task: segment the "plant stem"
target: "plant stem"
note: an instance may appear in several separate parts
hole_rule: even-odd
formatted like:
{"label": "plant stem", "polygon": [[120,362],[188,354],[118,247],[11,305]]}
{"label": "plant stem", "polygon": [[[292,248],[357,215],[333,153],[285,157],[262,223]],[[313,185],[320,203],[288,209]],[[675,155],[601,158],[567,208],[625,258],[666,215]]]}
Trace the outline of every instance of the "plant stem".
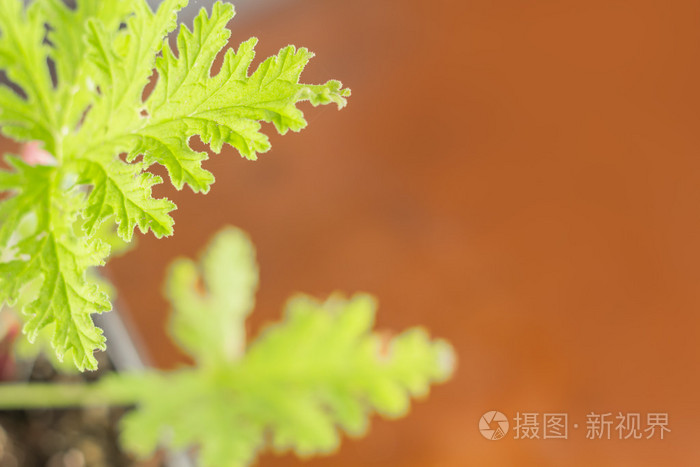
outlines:
{"label": "plant stem", "polygon": [[128,390],[125,386],[108,385],[99,383],[88,384],[80,383],[13,383],[9,384],[0,384],[0,410],[11,410],[47,408],[61,408],[87,406],[122,405],[134,405],[139,399],[137,392]]}

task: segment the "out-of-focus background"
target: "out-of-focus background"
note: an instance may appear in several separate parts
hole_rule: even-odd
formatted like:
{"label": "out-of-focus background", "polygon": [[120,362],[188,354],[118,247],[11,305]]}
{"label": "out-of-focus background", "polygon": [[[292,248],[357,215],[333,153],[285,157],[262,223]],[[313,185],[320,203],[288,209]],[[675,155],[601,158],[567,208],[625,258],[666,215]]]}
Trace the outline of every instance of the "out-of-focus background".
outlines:
{"label": "out-of-focus background", "polygon": [[[345,110],[305,108],[310,125],[303,133],[272,137],[273,151],[250,163],[228,149],[205,164],[218,178],[207,197],[161,187],[156,193],[176,200],[176,235],[164,240],[142,237],[136,250],[110,263],[109,272],[119,291],[121,308],[129,311],[157,365],[172,368],[186,361],[167,340],[163,327],[169,309],[160,292],[166,266],[175,256],[196,254],[214,232],[227,223],[248,230],[257,246],[262,283],[250,330],[279,317],[286,298],[299,291],[323,297],[335,290],[372,292],[380,300],[379,328],[397,330],[420,324],[455,344],[460,365],[454,381],[439,387],[403,421],[374,420],[368,438],[345,441],[338,455],[305,462],[291,456],[262,456],[259,466],[390,466],[394,467],[700,465],[699,429],[700,240],[700,3],[688,1],[616,0],[559,1],[277,0],[238,1],[239,16],[231,24],[233,46],[253,35],[260,37],[258,57],[268,56],[289,43],[308,47],[317,54],[304,77],[314,83],[337,77],[354,91]],[[481,414],[498,409],[512,420],[518,412],[569,414],[568,440],[515,440],[512,431],[499,441],[486,440],[477,429]],[[586,415],[590,413],[668,413],[670,430],[663,439],[586,440]]]}

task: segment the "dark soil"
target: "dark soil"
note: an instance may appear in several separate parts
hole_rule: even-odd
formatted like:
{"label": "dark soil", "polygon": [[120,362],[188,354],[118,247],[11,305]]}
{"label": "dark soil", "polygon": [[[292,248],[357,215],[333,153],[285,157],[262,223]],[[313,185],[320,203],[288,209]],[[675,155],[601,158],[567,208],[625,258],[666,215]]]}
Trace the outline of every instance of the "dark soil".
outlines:
{"label": "dark soil", "polygon": [[[125,409],[97,408],[93,407],[58,410],[0,411],[0,467],[83,467],[130,466],[153,467],[161,465],[159,461],[139,462],[121,451],[117,443],[118,433],[118,422]],[[31,373],[29,381],[47,382],[90,381],[111,370],[112,366],[105,354],[100,354],[99,371],[67,376],[56,373],[46,360],[38,359],[30,368],[28,364],[19,364],[16,373],[21,374],[23,369]]]}

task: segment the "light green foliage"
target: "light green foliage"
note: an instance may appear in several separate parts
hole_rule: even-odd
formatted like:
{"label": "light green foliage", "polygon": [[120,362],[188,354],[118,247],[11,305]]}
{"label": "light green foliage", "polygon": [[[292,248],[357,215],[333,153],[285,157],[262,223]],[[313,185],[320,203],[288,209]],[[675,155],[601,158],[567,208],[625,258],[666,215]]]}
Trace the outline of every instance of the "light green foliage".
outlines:
{"label": "light green foliage", "polygon": [[[13,352],[20,359],[32,361],[40,357],[46,358],[55,370],[63,374],[73,374],[79,371],[74,362],[71,348],[60,360],[51,346],[55,324],[52,323],[40,329],[31,342],[26,334],[19,335],[13,345]],[[132,243],[126,243],[117,236],[115,232],[103,227],[101,234],[103,239],[112,245],[112,256],[120,254],[131,247]],[[94,281],[100,288],[106,292],[111,301],[116,297],[116,290],[107,280],[95,273],[95,270],[88,270],[88,277],[90,281]],[[32,300],[42,283],[36,282],[23,290],[19,300],[15,305],[15,309],[22,309],[25,300]],[[21,323],[26,321],[26,317],[12,309],[2,309],[2,315],[6,314]],[[102,226],[111,227],[108,223]]]}
{"label": "light green foliage", "polygon": [[[47,325],[54,324],[52,343],[60,359],[67,350],[72,349],[76,364],[79,368],[94,367],[96,363],[92,354],[94,348],[104,348],[104,338],[92,322],[90,314],[110,310],[110,305],[107,296],[95,283],[86,281],[86,272],[89,267],[103,264],[108,252],[108,245],[98,239],[74,234],[74,225],[78,213],[74,207],[81,205],[81,193],[60,187],[54,167],[41,166],[31,167],[16,159],[9,159],[16,171],[0,173],[0,188],[18,193],[1,205],[0,212],[3,222],[0,232],[0,241],[5,248],[15,250],[13,259],[0,264],[0,296],[12,305],[16,302],[23,288],[34,282],[41,281],[42,285],[35,298],[22,308],[28,319],[24,328],[30,340],[34,340],[39,330]],[[23,238],[14,239],[12,234],[18,231],[18,224],[33,213],[35,226],[32,232]]]}
{"label": "light green foliage", "polygon": [[[51,341],[53,334],[53,325],[49,325],[39,331],[31,343],[28,339],[26,335],[19,335],[13,345],[14,354],[20,359],[29,361],[33,361],[41,355],[47,359],[55,370],[63,374],[77,374],[78,370],[73,362],[71,349],[65,354],[64,358],[59,360],[51,346]],[[8,313],[8,311],[4,311],[3,314]]]}
{"label": "light green foliage", "polygon": [[[32,337],[31,343],[26,334],[19,335],[13,345],[14,354],[21,359],[30,360],[36,359],[40,354],[49,360],[54,368],[63,373],[75,373],[79,370],[75,366],[72,354],[72,349],[67,351],[63,358],[59,359],[52,347],[51,343],[54,333],[54,323],[40,329],[38,333]],[[130,250],[136,242],[128,243],[119,238],[113,225],[108,223],[102,223],[98,237],[110,245],[112,257],[121,255]],[[22,309],[27,303],[32,301],[42,285],[39,280],[24,287],[15,305],[14,309]],[[111,284],[91,269],[87,271],[89,280],[97,283],[100,288],[106,292],[110,299],[114,299],[116,291]],[[12,309],[2,309],[2,315],[6,315],[11,319],[21,323],[25,322],[26,317]],[[25,224],[18,228],[20,234],[29,227]]]}
{"label": "light green foliage", "polygon": [[[403,416],[409,408],[410,397],[427,395],[429,384],[447,379],[452,372],[453,358],[452,348],[445,341],[432,341],[424,330],[415,328],[393,337],[372,332],[375,313],[375,301],[365,294],[347,300],[335,296],[322,303],[303,296],[289,301],[283,321],[266,328],[244,353],[236,351],[242,345],[244,318],[251,309],[257,276],[252,247],[243,233],[228,228],[217,236],[198,265],[181,259],[171,270],[167,288],[173,307],[173,333],[178,343],[197,360],[199,366],[168,374],[117,376],[105,383],[113,393],[138,393],[136,409],[125,416],[122,441],[128,449],[145,456],[162,444],[178,447],[198,446],[202,465],[220,467],[247,466],[267,443],[279,451],[292,450],[301,456],[330,452],[339,445],[339,428],[351,435],[361,435],[366,431],[369,417],[373,411],[389,417]],[[218,323],[223,329],[204,323]]]}
{"label": "light green foliage", "polygon": [[[152,187],[163,180],[147,171],[154,163],[164,165],[178,190],[187,184],[196,192],[207,192],[214,179],[201,165],[208,155],[190,149],[189,138],[198,136],[218,154],[225,143],[237,148],[242,155],[252,159],[270,148],[259,122],[272,122],[279,132],[302,129],[307,124],[296,103],[307,100],[314,105],[335,103],[342,108],[349,93],[335,80],[322,85],[299,84],[299,75],[312,55],[306,50],[287,47],[249,73],[255,39],[244,42],[237,51],[227,50],[220,73],[210,76],[213,60],[228,42],[227,24],[234,14],[231,4],[216,3],[210,15],[202,9],[191,31],[181,26],[177,39],[177,56],[163,38],[177,26],[176,13],[188,0],[165,0],[154,13],[144,0],[78,0],[77,9],[70,9],[60,0],[35,0],[26,8],[22,0],[0,0],[0,67],[23,94],[0,85],[0,131],[21,142],[38,140],[55,159],[55,165],[33,166],[9,157],[9,170],[0,172],[0,189],[13,195],[0,203],[0,302],[15,304],[24,289],[37,290],[22,310],[27,318],[24,330],[31,341],[45,326],[53,326],[52,344],[59,358],[71,350],[78,368],[95,369],[94,349],[104,349],[104,338],[89,316],[112,308],[102,287],[85,274],[90,267],[103,265],[109,254],[109,244],[100,233],[105,220],[112,219],[122,240],[131,241],[135,227],[160,237],[173,234],[172,201],[152,197]],[[155,66],[157,78],[150,96],[144,101],[143,93]],[[55,64],[55,81],[50,74],[48,62]]]}
{"label": "light green foliage", "polygon": [[253,308],[258,276],[252,244],[245,234],[239,230],[229,228],[220,232],[213,240],[203,255],[199,265],[188,259],[179,259],[172,265],[167,282],[167,294],[174,310],[171,320],[171,333],[180,346],[193,357],[200,366],[207,366],[235,360],[241,355],[245,346],[245,334],[244,321]]}

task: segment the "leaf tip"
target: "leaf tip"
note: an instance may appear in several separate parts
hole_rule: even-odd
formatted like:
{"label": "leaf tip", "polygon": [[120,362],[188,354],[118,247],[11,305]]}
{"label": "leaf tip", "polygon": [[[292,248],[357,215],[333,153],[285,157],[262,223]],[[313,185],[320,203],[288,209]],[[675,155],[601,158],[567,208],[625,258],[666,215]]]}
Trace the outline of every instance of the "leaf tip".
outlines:
{"label": "leaf tip", "polygon": [[437,379],[440,383],[449,380],[455,373],[457,366],[457,354],[453,347],[448,341],[441,339],[437,339],[434,343],[434,348],[436,353]]}

